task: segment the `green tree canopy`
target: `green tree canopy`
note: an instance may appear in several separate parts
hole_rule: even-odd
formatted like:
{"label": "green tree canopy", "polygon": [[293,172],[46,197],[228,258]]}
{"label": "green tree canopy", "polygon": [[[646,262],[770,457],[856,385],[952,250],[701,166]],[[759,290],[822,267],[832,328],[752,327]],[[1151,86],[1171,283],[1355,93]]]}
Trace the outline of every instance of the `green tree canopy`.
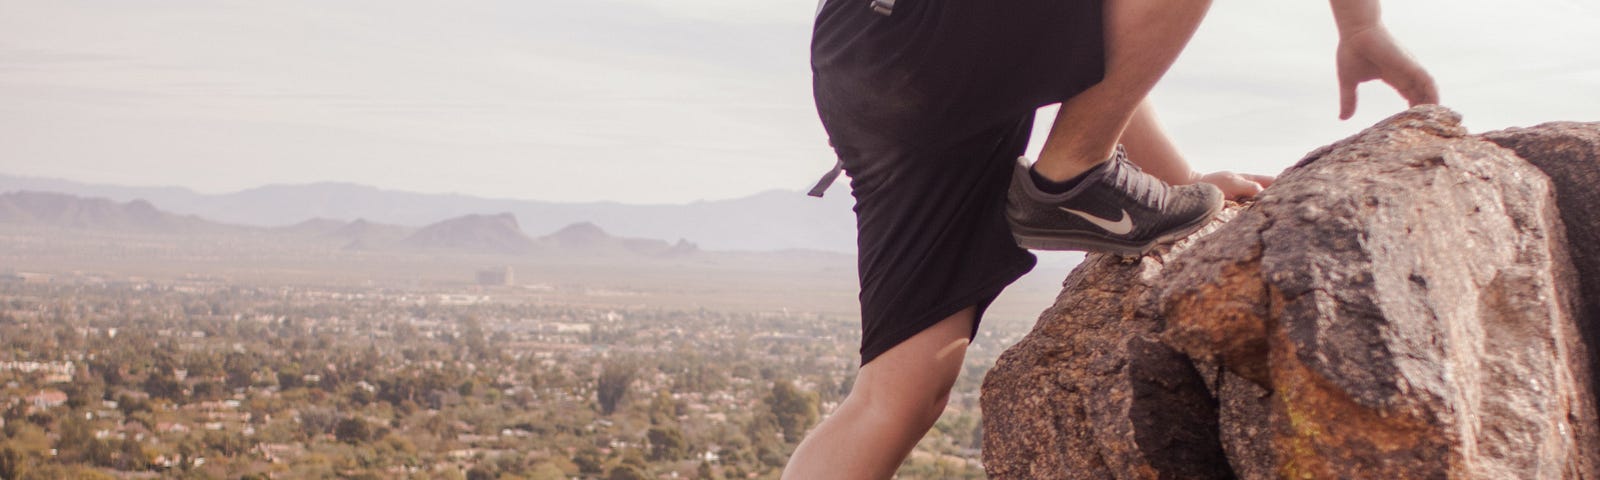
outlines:
{"label": "green tree canopy", "polygon": [[349,444],[361,444],[371,441],[374,437],[372,429],[365,421],[358,418],[346,418],[339,421],[335,427],[335,436],[340,441]]}
{"label": "green tree canopy", "polygon": [[801,390],[785,379],[774,383],[771,394],[766,397],[766,401],[780,428],[786,441],[797,442],[802,438],[806,430],[818,420],[818,400],[815,394]]}
{"label": "green tree canopy", "polygon": [[615,361],[605,364],[597,380],[596,393],[602,415],[609,415],[615,412],[623,397],[627,394],[627,390],[633,379],[637,369],[630,364]]}
{"label": "green tree canopy", "polygon": [[638,468],[631,465],[622,465],[613,468],[607,478],[609,480],[650,480],[649,476]]}
{"label": "green tree canopy", "polygon": [[689,448],[682,432],[676,426],[656,426],[649,429],[646,435],[650,445],[650,460],[657,461],[679,460],[687,457],[689,453]]}

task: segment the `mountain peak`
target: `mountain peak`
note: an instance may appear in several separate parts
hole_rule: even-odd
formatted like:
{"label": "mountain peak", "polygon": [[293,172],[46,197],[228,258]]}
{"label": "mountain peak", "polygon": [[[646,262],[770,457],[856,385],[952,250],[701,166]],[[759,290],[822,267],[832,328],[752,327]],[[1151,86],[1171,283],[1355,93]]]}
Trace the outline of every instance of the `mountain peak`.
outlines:
{"label": "mountain peak", "polygon": [[536,250],[536,243],[522,232],[514,215],[510,213],[491,214],[474,214],[456,217],[425,226],[401,241],[401,245],[411,248],[461,250],[476,253],[522,254]]}
{"label": "mountain peak", "polygon": [[615,243],[616,239],[597,225],[591,222],[577,222],[569,225],[543,238],[544,240],[554,242],[558,247],[567,248],[589,249]]}

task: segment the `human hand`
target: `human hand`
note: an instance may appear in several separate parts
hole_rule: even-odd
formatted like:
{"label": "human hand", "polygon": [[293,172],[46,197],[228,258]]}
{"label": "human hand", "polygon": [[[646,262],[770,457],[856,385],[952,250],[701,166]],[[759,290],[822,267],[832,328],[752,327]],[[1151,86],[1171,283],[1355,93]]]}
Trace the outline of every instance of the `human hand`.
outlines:
{"label": "human hand", "polygon": [[1220,188],[1227,199],[1236,200],[1252,198],[1258,194],[1265,188],[1270,186],[1275,180],[1274,176],[1243,174],[1227,171],[1219,171],[1200,176],[1197,181],[1211,184]]}
{"label": "human hand", "polygon": [[1340,120],[1346,120],[1352,117],[1356,109],[1358,84],[1372,80],[1382,80],[1393,88],[1407,100],[1410,106],[1439,103],[1439,97],[1434,80],[1417,62],[1398,45],[1383,26],[1376,25],[1342,36],[1336,53],[1337,73],[1340,86],[1341,107]]}

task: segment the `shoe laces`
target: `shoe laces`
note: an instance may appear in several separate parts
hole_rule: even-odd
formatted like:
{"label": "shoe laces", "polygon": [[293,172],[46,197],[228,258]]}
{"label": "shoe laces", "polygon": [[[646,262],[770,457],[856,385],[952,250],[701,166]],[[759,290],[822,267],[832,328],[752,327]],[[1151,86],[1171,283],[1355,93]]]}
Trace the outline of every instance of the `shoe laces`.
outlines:
{"label": "shoe laces", "polygon": [[1155,209],[1162,209],[1166,205],[1171,187],[1148,173],[1143,172],[1141,168],[1127,159],[1125,149],[1119,144],[1116,148],[1108,166],[1115,169],[1110,176],[1115,187],[1120,191],[1127,192],[1136,201],[1142,204]]}

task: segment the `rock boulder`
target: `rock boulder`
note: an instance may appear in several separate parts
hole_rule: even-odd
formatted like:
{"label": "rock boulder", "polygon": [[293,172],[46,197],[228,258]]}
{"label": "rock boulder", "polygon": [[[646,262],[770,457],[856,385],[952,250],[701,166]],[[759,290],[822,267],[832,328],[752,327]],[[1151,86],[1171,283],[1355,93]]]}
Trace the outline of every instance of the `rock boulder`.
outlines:
{"label": "rock boulder", "polygon": [[[1171,250],[1134,260],[1111,255],[1092,255],[1068,277],[1055,305],[1045,312],[1032,332],[1004,353],[985,377],[980,402],[984,417],[984,463],[991,478],[1042,479],[1101,478],[1147,478],[1220,479],[1233,478],[1218,438],[1217,403],[1196,367],[1184,355],[1160,342],[1161,324],[1152,293],[1166,262],[1183,251],[1190,242],[1181,242]],[[1237,208],[1224,211],[1210,229],[1236,214]]]}
{"label": "rock boulder", "polygon": [[[1248,207],[1165,252],[1133,261],[1094,254],[1068,278],[1063,294],[1028,337],[1003,355],[984,383],[985,465],[993,478],[1600,478],[1600,427],[1597,423],[1590,349],[1582,332],[1594,298],[1580,283],[1579,270],[1589,256],[1570,244],[1562,219],[1573,222],[1573,202],[1594,200],[1598,136],[1593,129],[1561,136],[1572,151],[1587,151],[1588,170],[1555,181],[1520,156],[1563,149],[1538,134],[1517,131],[1485,139],[1467,134],[1454,111],[1427,105],[1401,113],[1351,138],[1312,152]],[[1598,233],[1592,216],[1574,235]]]}

